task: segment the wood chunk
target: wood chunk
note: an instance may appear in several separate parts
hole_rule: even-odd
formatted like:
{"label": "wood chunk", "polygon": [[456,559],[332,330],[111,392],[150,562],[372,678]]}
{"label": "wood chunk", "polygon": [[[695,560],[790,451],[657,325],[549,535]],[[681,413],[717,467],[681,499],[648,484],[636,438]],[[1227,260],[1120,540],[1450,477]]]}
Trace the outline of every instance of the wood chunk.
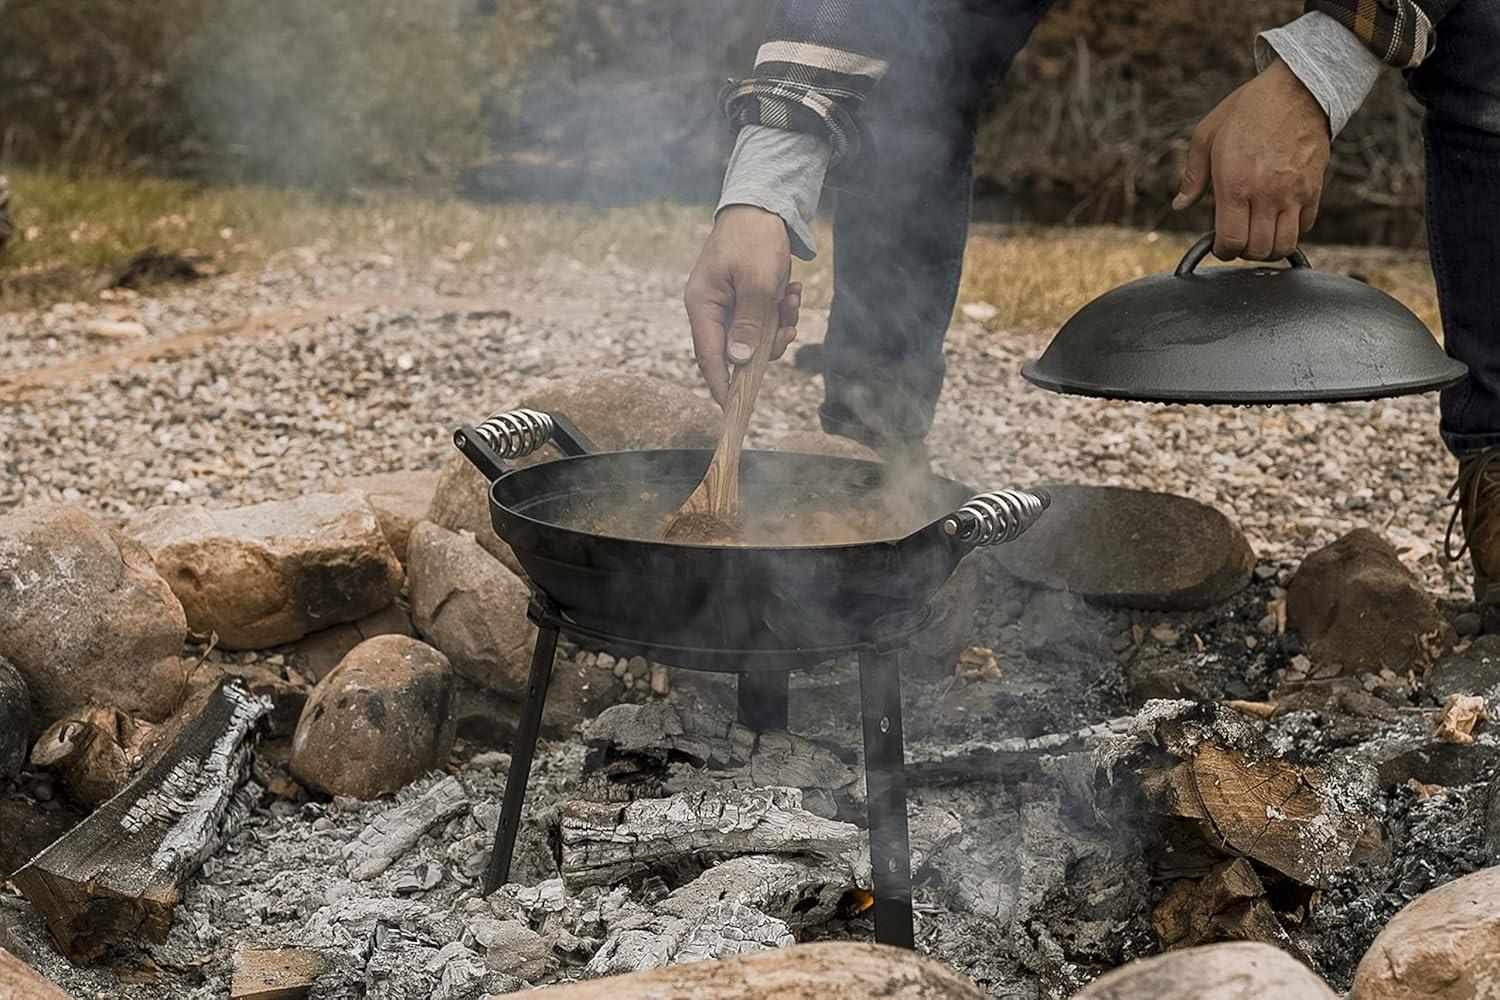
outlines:
{"label": "wood chunk", "polygon": [[49,932],[59,950],[77,964],[93,963],[119,943],[165,942],[183,882],[238,828],[250,806],[242,790],[250,770],[254,724],[271,709],[268,701],[251,695],[235,682],[221,682],[198,714],[180,729],[161,755],[122,791],[15,874],[13,881],[47,923]]}
{"label": "wood chunk", "polygon": [[1333,875],[1347,866],[1364,833],[1369,817],[1346,809],[1335,797],[1325,791],[1323,774],[1311,768],[1301,768],[1280,759],[1250,760],[1245,754],[1206,744],[1192,761],[1193,780],[1209,820],[1225,845],[1310,886],[1326,886]]}
{"label": "wood chunk", "polygon": [[328,958],[316,950],[297,948],[242,949],[237,959],[230,990],[231,1000],[299,1000],[307,995],[315,981],[329,966]]}
{"label": "wood chunk", "polygon": [[774,997],[789,1000],[866,1000],[875,996],[891,1000],[981,1000],[983,994],[971,981],[914,952],[880,945],[847,943],[819,943],[711,962],[662,968],[630,975],[538,989],[518,995],[548,1000],[652,1000],[664,997],[691,997],[695,1000],[738,1000],[745,997]]}
{"label": "wood chunk", "polygon": [[593,802],[571,802],[561,807],[562,875],[568,886],[609,885],[658,867],[684,864],[705,857],[745,854],[807,855],[868,872],[863,832],[851,824],[825,819],[803,809],[801,792],[790,787],[721,792],[711,791],[688,792],[661,799],[638,800],[625,806]]}
{"label": "wood chunk", "polygon": [[70,1000],[70,996],[55,984],[42,976],[25,963],[4,949],[0,947],[0,997],[18,1000]]}
{"label": "wood chunk", "polygon": [[1173,885],[1153,914],[1153,925],[1164,949],[1174,949],[1226,940],[1251,940],[1264,942],[1294,953],[1299,953],[1282,927],[1265,893],[1265,888],[1249,861],[1240,858],[1217,867],[1199,882],[1182,881]]}
{"label": "wood chunk", "polygon": [[372,879],[383,873],[429,830],[467,811],[471,805],[466,792],[456,778],[450,775],[435,784],[420,796],[379,816],[365,828],[355,842],[345,848],[345,856],[350,868],[350,877],[357,881]]}

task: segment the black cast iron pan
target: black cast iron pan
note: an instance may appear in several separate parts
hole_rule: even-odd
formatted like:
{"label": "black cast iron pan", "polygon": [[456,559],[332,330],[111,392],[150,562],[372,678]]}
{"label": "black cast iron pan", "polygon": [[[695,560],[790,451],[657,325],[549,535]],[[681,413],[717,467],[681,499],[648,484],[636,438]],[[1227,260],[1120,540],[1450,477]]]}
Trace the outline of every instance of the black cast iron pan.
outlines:
{"label": "black cast iron pan", "polygon": [[[768,668],[786,669],[789,657],[806,654],[812,663],[832,652],[868,646],[890,622],[912,622],[969,551],[1018,537],[1046,509],[1046,495],[1012,491],[974,496],[965,485],[933,475],[914,485],[892,483],[883,464],[828,456],[746,451],[742,467],[744,508],[773,518],[886,504],[904,534],[835,545],[799,544],[728,546],[666,543],[658,538],[661,527],[700,481],[713,453],[705,449],[599,453],[563,414],[516,410],[455,431],[455,443],[490,481],[490,509],[495,532],[511,547],[534,587],[546,595],[576,632],[627,640],[664,662],[706,669],[745,669],[747,662],[763,657]],[[565,454],[560,459],[514,470],[503,465],[539,449],[550,440]]]}

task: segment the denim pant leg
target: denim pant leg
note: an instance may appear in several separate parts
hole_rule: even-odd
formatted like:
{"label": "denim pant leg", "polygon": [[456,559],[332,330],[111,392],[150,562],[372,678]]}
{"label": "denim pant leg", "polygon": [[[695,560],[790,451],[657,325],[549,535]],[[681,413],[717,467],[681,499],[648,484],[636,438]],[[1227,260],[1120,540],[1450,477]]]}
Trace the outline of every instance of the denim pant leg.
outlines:
{"label": "denim pant leg", "polygon": [[885,451],[919,445],[928,433],[945,375],[943,343],[956,301],[971,208],[975,136],[983,107],[1052,0],[912,0],[924,7],[895,62],[866,105],[866,121],[878,158],[878,171],[869,191],[858,195],[839,192],[834,225],[834,295],[826,346],[826,398],[821,414],[824,429]]}
{"label": "denim pant leg", "polygon": [[1448,352],[1471,368],[1470,378],[1443,393],[1441,432],[1448,447],[1457,455],[1500,444],[1500,0],[1461,0],[1438,25],[1436,52],[1408,77],[1411,88],[1423,105],[1427,176],[1427,217],[1431,260],[1437,286]]}

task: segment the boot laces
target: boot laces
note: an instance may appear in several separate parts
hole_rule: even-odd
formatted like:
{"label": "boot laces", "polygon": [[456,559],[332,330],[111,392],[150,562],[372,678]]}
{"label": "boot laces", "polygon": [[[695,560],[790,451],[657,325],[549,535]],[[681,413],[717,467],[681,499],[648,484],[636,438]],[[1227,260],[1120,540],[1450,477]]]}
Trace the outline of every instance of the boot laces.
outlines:
{"label": "boot laces", "polygon": [[[1444,541],[1444,555],[1450,561],[1457,561],[1469,551],[1475,529],[1482,519],[1500,506],[1500,447],[1495,447],[1461,461],[1458,477],[1448,494],[1449,501],[1455,501]],[[1462,545],[1454,549],[1455,531],[1461,527],[1463,535]]]}

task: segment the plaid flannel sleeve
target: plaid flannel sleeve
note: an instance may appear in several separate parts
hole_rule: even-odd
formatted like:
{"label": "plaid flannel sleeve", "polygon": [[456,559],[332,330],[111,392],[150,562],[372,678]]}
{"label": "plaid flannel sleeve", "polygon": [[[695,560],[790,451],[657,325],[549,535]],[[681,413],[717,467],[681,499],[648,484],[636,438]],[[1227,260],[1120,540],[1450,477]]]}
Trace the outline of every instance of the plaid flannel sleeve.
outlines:
{"label": "plaid flannel sleeve", "polygon": [[766,40],[758,51],[753,77],[728,84],[720,99],[733,128],[755,125],[813,133],[828,138],[832,151],[830,180],[852,184],[855,164],[868,168],[872,152],[857,115],[866,98],[886,72],[903,23],[914,5],[908,0],[776,0]]}
{"label": "plaid flannel sleeve", "polygon": [[1415,68],[1434,50],[1437,23],[1460,0],[1307,0],[1305,6],[1308,11],[1320,11],[1333,17],[1352,32],[1385,63],[1403,69]]}

